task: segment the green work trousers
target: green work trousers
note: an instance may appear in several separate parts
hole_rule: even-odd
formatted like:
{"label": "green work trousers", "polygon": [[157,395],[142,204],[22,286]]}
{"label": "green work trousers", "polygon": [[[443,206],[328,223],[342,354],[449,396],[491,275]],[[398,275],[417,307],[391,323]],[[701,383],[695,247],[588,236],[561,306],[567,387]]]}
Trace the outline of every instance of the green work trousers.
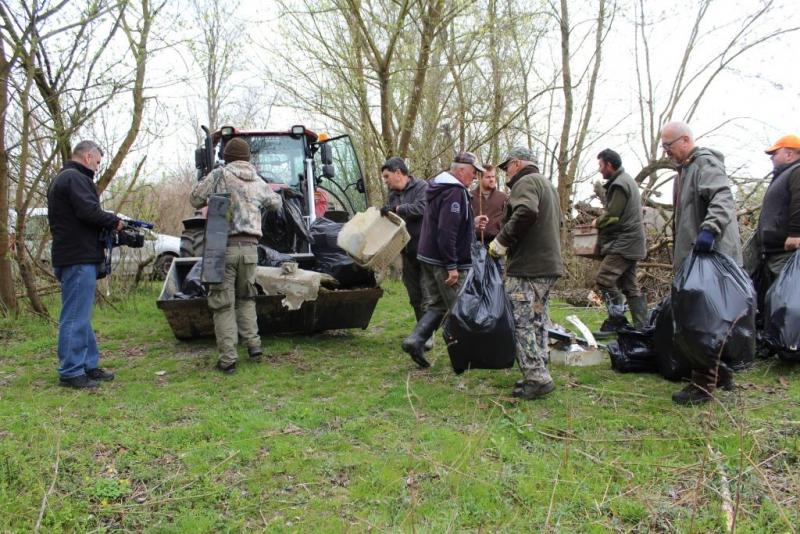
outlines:
{"label": "green work trousers", "polygon": [[208,307],[212,312],[220,363],[227,366],[237,361],[236,347],[239,337],[248,348],[261,347],[258,332],[255,298],[257,294],[255,283],[255,270],[257,263],[257,246],[248,244],[228,244],[225,255],[225,273],[223,282],[216,284],[209,284],[208,299]]}

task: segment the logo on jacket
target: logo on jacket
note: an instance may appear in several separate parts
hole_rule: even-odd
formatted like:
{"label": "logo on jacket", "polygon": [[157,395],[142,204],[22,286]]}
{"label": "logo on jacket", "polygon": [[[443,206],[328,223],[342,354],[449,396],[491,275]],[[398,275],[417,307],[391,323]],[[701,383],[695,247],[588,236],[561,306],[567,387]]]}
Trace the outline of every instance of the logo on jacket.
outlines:
{"label": "logo on jacket", "polygon": [[450,209],[451,213],[460,213],[460,207],[461,207],[459,202],[453,202],[451,205]]}

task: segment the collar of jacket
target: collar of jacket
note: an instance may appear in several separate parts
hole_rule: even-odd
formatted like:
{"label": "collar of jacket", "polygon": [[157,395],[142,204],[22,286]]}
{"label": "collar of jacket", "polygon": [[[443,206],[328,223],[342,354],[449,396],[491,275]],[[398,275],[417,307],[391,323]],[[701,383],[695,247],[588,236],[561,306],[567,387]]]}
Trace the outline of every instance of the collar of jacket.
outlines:
{"label": "collar of jacket", "polygon": [[795,165],[800,164],[800,158],[790,162],[782,165],[778,167],[773,169],[773,180],[790,167]]}
{"label": "collar of jacket", "polygon": [[408,180],[401,192],[404,192],[408,190],[413,184],[415,180],[415,179],[412,175],[408,175]]}
{"label": "collar of jacket", "polygon": [[90,169],[82,164],[74,160],[69,160],[64,163],[62,170],[69,169],[77,170],[91,179],[94,179],[95,172]]}
{"label": "collar of jacket", "polygon": [[615,180],[618,177],[624,172],[624,168],[620,167],[617,171],[614,172],[611,176],[603,185],[604,189],[608,189],[610,186]]}
{"label": "collar of jacket", "polygon": [[507,183],[510,188],[517,181],[522,177],[531,174],[539,173],[538,167],[534,165],[527,165],[515,174]]}

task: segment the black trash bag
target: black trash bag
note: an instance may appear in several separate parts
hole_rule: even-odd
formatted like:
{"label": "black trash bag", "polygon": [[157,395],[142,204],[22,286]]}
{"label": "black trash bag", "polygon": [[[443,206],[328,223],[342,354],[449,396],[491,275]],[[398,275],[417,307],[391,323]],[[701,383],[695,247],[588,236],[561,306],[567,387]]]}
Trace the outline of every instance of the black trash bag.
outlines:
{"label": "black trash bag", "polygon": [[203,263],[203,259],[199,259],[187,274],[181,285],[181,291],[174,294],[173,298],[181,300],[196,298],[202,298],[207,295],[205,287],[201,281],[201,275]]}
{"label": "black trash bag", "polygon": [[682,352],[693,367],[701,368],[708,367],[722,349],[721,359],[730,367],[737,370],[751,365],[755,355],[755,328],[756,296],[754,287],[748,275],[729,257],[719,252],[699,253],[692,252],[684,261],[674,278],[671,291],[672,313],[675,332],[673,342]]}
{"label": "black trash bag", "polygon": [[281,253],[263,245],[258,245],[257,249],[258,257],[257,263],[259,266],[276,267],[280,267],[283,263],[292,262],[296,261],[288,254]]}
{"label": "black trash bag", "polygon": [[456,302],[445,320],[443,334],[453,369],[457,375],[470,368],[497,369],[513,367],[516,353],[515,326],[512,306],[506,294],[499,269],[496,261],[488,257],[486,248],[478,242],[472,244],[472,266],[458,295]]}
{"label": "black trash bag", "polygon": [[371,287],[375,285],[375,279],[372,272],[357,265],[349,255],[336,244],[337,237],[343,225],[324,218],[317,218],[311,226],[310,235],[312,242],[311,249],[316,261],[312,269],[318,272],[329,274],[337,280],[342,288],[355,287]]}
{"label": "black trash bag", "polygon": [[798,353],[800,349],[800,252],[795,252],[783,268],[766,294],[765,309],[764,340],[771,350],[788,360],[800,360]]}
{"label": "black trash bag", "polygon": [[668,295],[653,311],[650,318],[650,325],[653,329],[653,346],[655,353],[655,362],[657,370],[663,377],[669,380],[677,381],[691,377],[691,367],[688,361],[678,348],[673,345],[674,328],[670,298]]}
{"label": "black trash bag", "polygon": [[654,333],[654,327],[647,327],[641,330],[629,329],[623,329],[618,332],[617,340],[609,343],[607,347],[610,356],[613,369],[621,373],[631,373],[658,372],[656,361],[657,355],[653,347]]}
{"label": "black trash bag", "polygon": [[302,206],[302,197],[285,188],[276,192],[282,199],[282,206],[276,211],[270,211],[262,210],[262,236],[260,243],[279,252],[289,253],[301,250],[304,244],[310,242],[310,237],[303,220]]}

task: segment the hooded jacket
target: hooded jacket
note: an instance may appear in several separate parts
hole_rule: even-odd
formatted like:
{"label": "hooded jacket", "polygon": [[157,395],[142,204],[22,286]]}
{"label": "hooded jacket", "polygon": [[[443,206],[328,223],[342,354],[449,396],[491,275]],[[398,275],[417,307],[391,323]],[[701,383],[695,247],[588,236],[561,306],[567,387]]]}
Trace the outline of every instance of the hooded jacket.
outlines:
{"label": "hooded jacket", "polygon": [[448,172],[442,172],[429,183],[426,194],[427,204],[424,213],[417,257],[422,262],[443,267],[449,270],[456,269],[462,270],[469,269],[471,265],[471,245],[475,238],[474,229],[474,221],[467,188]]}
{"label": "hooded jacket", "polygon": [[51,259],[53,267],[61,267],[80,264],[98,264],[104,262],[103,245],[100,240],[101,229],[114,227],[119,220],[117,216],[101,209],[98,195],[93,179],[95,172],[75,161],[69,159],[54,179],[48,191],[48,219],[52,237],[51,252]]}
{"label": "hooded jacket", "polygon": [[673,198],[675,210],[674,223],[674,248],[673,269],[675,273],[692,249],[701,229],[708,229],[715,234],[715,249],[731,257],[738,265],[742,264],[741,245],[734,199],[725,170],[723,155],[719,152],[708,148],[696,147],[690,154],[686,162],[678,169],[679,173],[673,187]]}
{"label": "hooded jacket", "polygon": [[563,275],[563,265],[561,257],[560,240],[561,211],[557,192],[550,182],[538,172],[535,166],[526,166],[510,179],[509,184],[511,191],[506,206],[504,223],[496,239],[502,245],[508,247],[506,268],[508,276],[523,277],[559,277]]}
{"label": "hooded jacket", "polygon": [[215,169],[201,181],[194,186],[190,196],[190,202],[196,209],[205,206],[210,195],[220,193],[227,193],[231,195],[231,215],[229,235],[247,235],[260,238],[262,234],[261,227],[261,207],[274,211],[281,207],[281,199],[258,175],[255,168],[251,163],[244,161],[234,161],[222,167]]}
{"label": "hooded jacket", "polygon": [[409,175],[409,180],[405,188],[401,191],[390,190],[388,198],[388,206],[393,209],[405,221],[407,230],[411,238],[403,251],[404,255],[416,259],[422,223],[426,202],[427,182]]}

